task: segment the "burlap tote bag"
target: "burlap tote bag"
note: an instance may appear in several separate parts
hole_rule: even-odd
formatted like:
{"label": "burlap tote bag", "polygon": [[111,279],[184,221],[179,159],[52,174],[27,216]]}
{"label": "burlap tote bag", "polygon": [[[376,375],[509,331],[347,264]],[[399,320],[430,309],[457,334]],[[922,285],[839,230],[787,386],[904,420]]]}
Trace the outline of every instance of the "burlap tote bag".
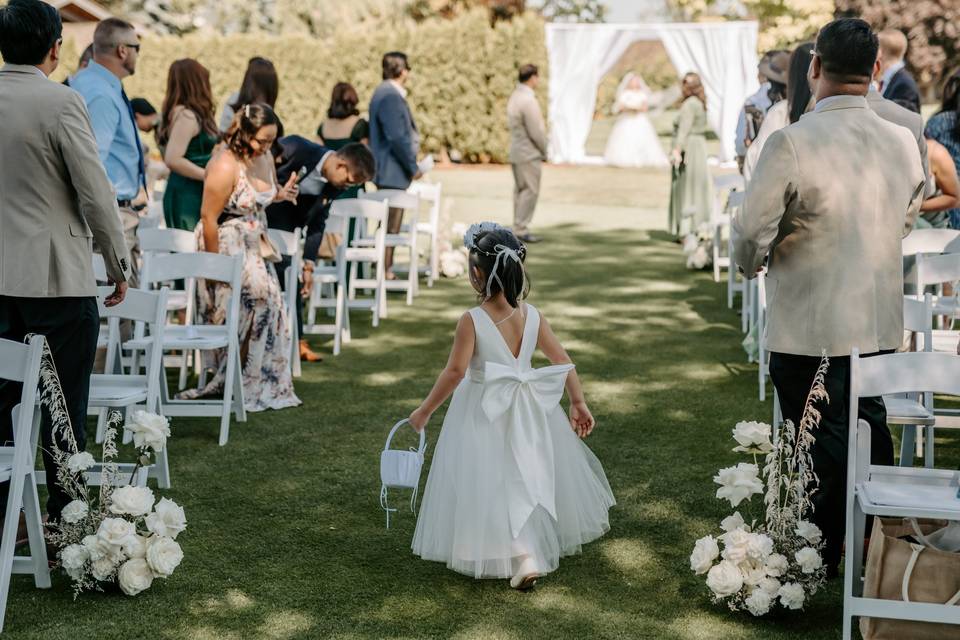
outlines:
{"label": "burlap tote bag", "polygon": [[[918,543],[948,525],[945,521],[878,518],[874,520],[866,566],[864,597],[898,601],[960,605],[960,553],[950,553]],[[864,640],[941,640],[960,637],[960,626],[954,625],[863,617],[860,621],[860,627]]]}

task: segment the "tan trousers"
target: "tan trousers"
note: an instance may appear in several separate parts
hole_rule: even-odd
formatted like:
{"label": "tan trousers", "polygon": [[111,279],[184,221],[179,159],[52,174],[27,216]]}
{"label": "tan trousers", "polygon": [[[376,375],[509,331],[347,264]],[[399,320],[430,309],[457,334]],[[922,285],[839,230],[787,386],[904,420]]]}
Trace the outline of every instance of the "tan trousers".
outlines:
{"label": "tan trousers", "polygon": [[513,163],[512,168],[515,182],[514,197],[514,232],[519,235],[529,233],[529,226],[532,220],[536,206],[540,188],[542,165],[540,160],[519,163]]}

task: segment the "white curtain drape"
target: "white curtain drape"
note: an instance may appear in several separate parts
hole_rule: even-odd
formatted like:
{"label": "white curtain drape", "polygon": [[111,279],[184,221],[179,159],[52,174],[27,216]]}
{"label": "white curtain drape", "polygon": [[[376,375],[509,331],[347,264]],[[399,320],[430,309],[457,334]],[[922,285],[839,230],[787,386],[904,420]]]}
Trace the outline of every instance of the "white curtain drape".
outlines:
{"label": "white curtain drape", "polygon": [[550,161],[560,163],[581,163],[586,161],[585,146],[594,114],[599,83],[634,42],[644,40],[661,40],[672,63],[680,75],[690,71],[698,72],[703,81],[708,101],[708,121],[721,141],[721,161],[734,159],[734,139],[737,117],[745,99],[757,90],[757,22],[724,22],[713,23],[613,24],[573,24],[551,23],[546,25],[546,40],[550,69],[549,97]]}

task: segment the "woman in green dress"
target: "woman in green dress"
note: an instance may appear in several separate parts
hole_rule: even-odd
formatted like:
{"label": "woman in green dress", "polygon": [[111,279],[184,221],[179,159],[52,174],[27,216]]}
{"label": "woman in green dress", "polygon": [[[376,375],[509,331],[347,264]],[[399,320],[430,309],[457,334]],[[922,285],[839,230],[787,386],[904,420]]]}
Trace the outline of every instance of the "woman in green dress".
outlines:
{"label": "woman in green dress", "polygon": [[695,73],[687,73],[682,80],[682,94],[684,99],[674,123],[671,155],[672,175],[669,221],[671,233],[678,236],[697,231],[700,225],[709,221],[712,201],[711,179],[707,163],[706,135],[708,128],[706,117],[706,98],[700,77]]}
{"label": "woman in green dress", "polygon": [[205,168],[218,141],[218,136],[208,70],[194,59],[181,59],[171,65],[168,76],[167,91],[162,111],[162,119],[158,134],[158,141],[163,151],[164,161],[171,171],[164,194],[164,217],[168,228],[193,231],[200,219]]}

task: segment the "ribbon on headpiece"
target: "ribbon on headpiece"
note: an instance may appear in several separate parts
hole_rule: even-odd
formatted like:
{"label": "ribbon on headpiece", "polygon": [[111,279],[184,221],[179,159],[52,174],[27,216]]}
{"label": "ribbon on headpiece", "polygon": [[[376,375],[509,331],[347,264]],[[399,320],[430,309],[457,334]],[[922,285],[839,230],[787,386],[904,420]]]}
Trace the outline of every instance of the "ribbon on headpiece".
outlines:
{"label": "ribbon on headpiece", "polygon": [[495,279],[500,284],[501,290],[504,290],[504,285],[498,274],[498,270],[502,262],[505,258],[514,260],[520,266],[523,277],[523,281],[525,286],[525,272],[523,269],[522,259],[517,251],[502,244],[498,244],[494,246],[495,259],[486,283],[486,294],[487,298],[492,297],[492,285]]}

